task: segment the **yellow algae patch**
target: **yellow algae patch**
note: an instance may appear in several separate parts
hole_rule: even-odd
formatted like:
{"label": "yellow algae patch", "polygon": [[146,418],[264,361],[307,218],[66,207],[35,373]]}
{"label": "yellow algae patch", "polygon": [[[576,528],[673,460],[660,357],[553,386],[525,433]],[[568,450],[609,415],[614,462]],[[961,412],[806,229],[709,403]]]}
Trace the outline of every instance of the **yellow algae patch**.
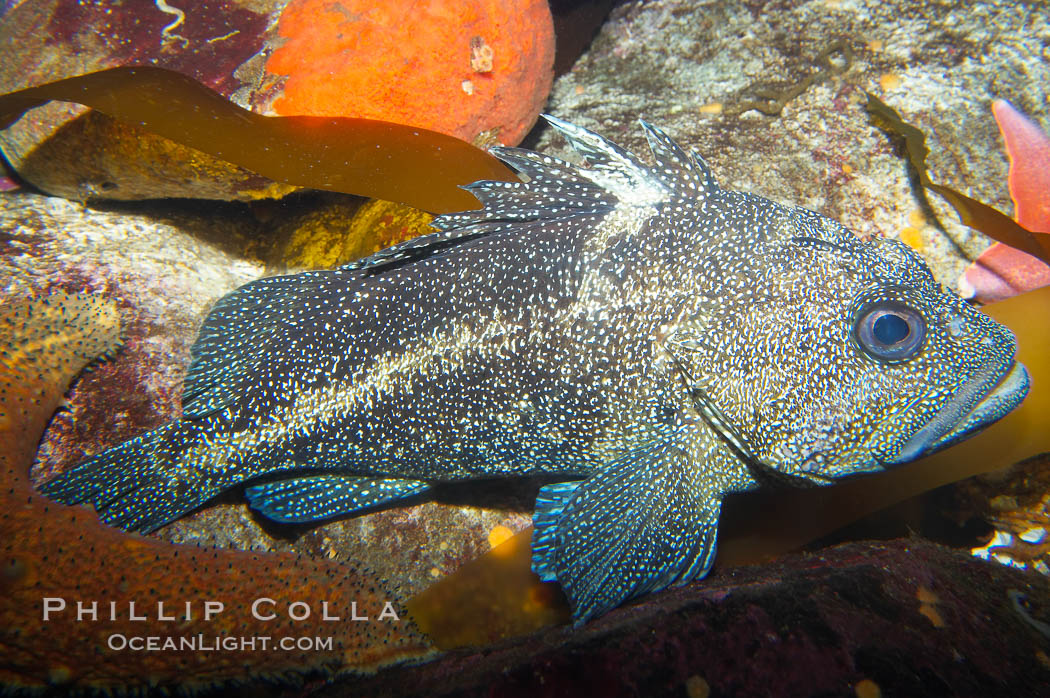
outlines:
{"label": "yellow algae patch", "polygon": [[877,683],[870,679],[863,679],[854,685],[854,691],[857,698],[881,698],[881,690]]}
{"label": "yellow algae patch", "polygon": [[347,221],[353,217],[361,206],[360,199],[347,198],[325,203],[281,227],[277,234],[285,241],[276,261],[289,268],[322,269],[335,267],[344,262],[344,247],[347,242]]}
{"label": "yellow algae patch", "polygon": [[909,226],[902,229],[899,234],[899,239],[908,246],[918,251],[922,251],[924,244],[923,236],[920,230],[914,227]]}
{"label": "yellow algae patch", "polygon": [[710,686],[705,679],[698,675],[692,675],[686,680],[685,684],[686,694],[688,698],[709,698],[711,691]]}
{"label": "yellow algae patch", "polygon": [[699,106],[699,112],[703,114],[721,114],[725,108],[722,102],[712,102]]}
{"label": "yellow algae patch", "polygon": [[511,529],[502,525],[495,525],[489,532],[488,538],[490,546],[495,554],[509,554],[509,549],[505,552],[501,552],[500,546],[507,541],[514,535]]}
{"label": "yellow algae patch", "polygon": [[353,198],[340,198],[326,202],[283,227],[278,233],[285,241],[275,260],[287,268],[312,269],[332,268],[358,260],[403,241],[434,232],[429,224],[433,216],[417,209],[383,200],[373,200],[363,203]]}
{"label": "yellow algae patch", "polygon": [[920,601],[919,613],[928,618],[935,627],[941,628],[947,625],[936,606],[940,603],[939,597],[930,589],[924,586],[920,586],[916,594],[916,598]]}
{"label": "yellow algae patch", "polygon": [[928,222],[926,217],[919,209],[913,209],[908,215],[908,220],[910,225],[917,228],[921,228],[927,225]]}
{"label": "yellow algae patch", "polygon": [[361,207],[351,220],[341,255],[341,264],[367,256],[398,243],[436,231],[429,226],[434,217],[423,211],[405,205],[382,200],[373,200]]}
{"label": "yellow algae patch", "polygon": [[1050,668],[1050,657],[1044,651],[1040,650],[1036,650],[1035,655],[1038,662],[1045,667]]}
{"label": "yellow algae patch", "polygon": [[899,234],[900,240],[914,249],[921,252],[924,247],[924,239],[922,231],[928,224],[926,217],[920,210],[914,209],[908,215],[908,225],[901,230]]}
{"label": "yellow algae patch", "polygon": [[921,604],[919,610],[920,614],[928,618],[934,627],[942,628],[946,626],[946,623],[941,615],[935,606],[928,604]]}
{"label": "yellow algae patch", "polygon": [[557,584],[541,582],[530,568],[532,530],[528,529],[504,542],[498,549],[464,565],[454,573],[436,583],[408,601],[406,607],[410,616],[438,648],[449,649],[458,647],[486,645],[504,638],[522,635],[547,626],[567,622],[570,616],[567,604]]}
{"label": "yellow algae patch", "polygon": [[931,590],[928,587],[920,586],[916,594],[916,598],[922,603],[927,604],[936,604],[940,602],[939,597]]}
{"label": "yellow algae patch", "polygon": [[902,79],[898,75],[891,73],[885,73],[880,76],[879,81],[880,86],[883,91],[890,91],[898,89],[902,83]]}

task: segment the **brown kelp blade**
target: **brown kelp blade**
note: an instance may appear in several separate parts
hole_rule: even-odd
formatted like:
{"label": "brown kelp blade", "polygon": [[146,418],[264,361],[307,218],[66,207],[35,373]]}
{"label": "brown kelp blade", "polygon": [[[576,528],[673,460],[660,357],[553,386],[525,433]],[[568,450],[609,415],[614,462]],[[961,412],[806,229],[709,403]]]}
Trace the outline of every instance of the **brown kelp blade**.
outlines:
{"label": "brown kelp blade", "polygon": [[[1033,386],[1021,407],[976,436],[955,446],[889,472],[858,478],[827,487],[755,492],[726,501],[720,525],[716,567],[759,563],[798,548],[867,515],[934,488],[972,476],[1005,467],[1050,450],[1050,433],[1045,426],[1050,407],[1050,326],[1050,286],[988,306],[983,310],[1011,328],[1019,340],[1018,360],[1028,368]],[[497,639],[526,634],[569,618],[564,598],[530,571],[530,528],[497,548],[441,580],[408,602],[407,610],[438,647],[483,646]]]}
{"label": "brown kelp blade", "polygon": [[416,623],[438,648],[447,650],[461,647],[484,646],[505,638],[523,635],[548,626],[567,622],[571,616],[564,596],[556,584],[542,582],[531,570],[531,528],[517,534],[481,557],[465,564],[455,572],[427,588],[406,603],[406,609]]}
{"label": "brown kelp blade", "polygon": [[496,158],[458,138],[421,128],[369,119],[299,116],[267,117],[245,110],[189,77],[173,71],[149,66],[112,68],[0,95],[0,128],[7,128],[29,109],[53,100],[78,103],[280,182],[400,202],[428,211],[441,213],[480,208],[477,199],[459,187],[483,179],[515,181],[513,173]]}
{"label": "brown kelp blade", "polygon": [[867,108],[876,124],[884,130],[903,139],[908,159],[916,172],[922,185],[943,197],[955,210],[964,224],[985,234],[993,239],[1037,257],[1050,264],[1050,234],[1044,231],[1030,231],[993,207],[966,196],[951,188],[933,183],[928,176],[926,168],[926,158],[929,153],[923,132],[913,125],[904,121],[896,111],[869,93]]}

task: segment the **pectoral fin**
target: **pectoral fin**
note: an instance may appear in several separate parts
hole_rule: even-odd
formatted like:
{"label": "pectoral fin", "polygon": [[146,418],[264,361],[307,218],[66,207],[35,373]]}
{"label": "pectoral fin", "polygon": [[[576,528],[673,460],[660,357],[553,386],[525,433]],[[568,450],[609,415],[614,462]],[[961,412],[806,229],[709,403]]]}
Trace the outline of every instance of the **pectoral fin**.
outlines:
{"label": "pectoral fin", "polygon": [[542,488],[537,499],[532,569],[544,579],[557,579],[571,602],[574,621],[578,625],[639,595],[688,582],[710,570],[714,558],[721,494],[703,481],[685,452],[675,446],[657,445],[630,453],[602,467],[588,479],[577,483],[560,483]]}
{"label": "pectoral fin", "polygon": [[319,520],[352,513],[424,492],[431,487],[428,483],[416,480],[390,479],[334,474],[319,474],[292,478],[247,487],[245,491],[252,507],[271,520],[289,523],[298,523]]}

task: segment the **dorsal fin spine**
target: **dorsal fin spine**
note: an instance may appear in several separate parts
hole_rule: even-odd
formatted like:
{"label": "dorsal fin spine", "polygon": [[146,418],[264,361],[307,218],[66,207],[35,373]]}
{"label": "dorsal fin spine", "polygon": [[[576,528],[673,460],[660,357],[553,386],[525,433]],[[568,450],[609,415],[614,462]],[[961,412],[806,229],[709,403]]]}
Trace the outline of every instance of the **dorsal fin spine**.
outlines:
{"label": "dorsal fin spine", "polygon": [[562,134],[573,148],[588,161],[588,166],[578,168],[579,173],[603,188],[624,203],[638,205],[654,205],[670,199],[670,190],[654,171],[642,163],[630,153],[599,135],[569,122],[544,114],[543,118]]}
{"label": "dorsal fin spine", "polygon": [[694,151],[686,152],[662,130],[643,120],[640,121],[657,165],[652,172],[663,181],[665,185],[679,194],[695,198],[704,198],[719,187],[706,164]]}
{"label": "dorsal fin spine", "polygon": [[710,171],[699,155],[684,150],[659,129],[641,121],[658,166],[652,168],[639,161],[634,155],[599,135],[584,128],[549,115],[542,115],[586,161],[578,165],[559,158],[516,147],[494,147],[491,152],[525,177],[524,181],[512,182],[483,180],[464,186],[484,205],[481,209],[439,216],[431,224],[440,232],[401,244],[355,264],[354,268],[369,269],[426,254],[428,250],[505,230],[511,224],[564,219],[585,215],[604,215],[620,205],[642,207],[658,206],[677,198],[704,199],[719,188]]}

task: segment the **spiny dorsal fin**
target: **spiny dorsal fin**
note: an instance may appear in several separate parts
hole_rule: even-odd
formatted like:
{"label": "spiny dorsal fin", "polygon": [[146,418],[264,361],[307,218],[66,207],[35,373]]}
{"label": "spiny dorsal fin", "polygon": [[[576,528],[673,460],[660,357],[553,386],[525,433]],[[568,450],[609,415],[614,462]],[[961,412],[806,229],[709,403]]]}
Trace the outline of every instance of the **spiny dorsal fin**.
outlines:
{"label": "spiny dorsal fin", "polygon": [[652,205],[668,200],[670,192],[665,183],[650,169],[626,151],[598,134],[571,123],[549,115],[543,115],[548,122],[563,135],[573,148],[587,160],[587,166],[580,169],[581,174],[613,194],[620,201],[630,204]]}
{"label": "spiny dorsal fin", "polygon": [[412,260],[473,239],[511,229],[523,233],[521,225],[535,222],[567,220],[576,216],[603,215],[618,206],[656,206],[678,195],[701,199],[718,187],[706,164],[694,153],[686,153],[664,133],[646,122],[641,122],[658,164],[656,170],[644,165],[635,156],[596,133],[550,115],[542,115],[587,162],[581,165],[521,148],[495,147],[490,152],[524,176],[527,182],[479,181],[463,187],[478,197],[484,208],[436,217],[432,225],[438,232],[402,243],[345,267],[378,273],[385,267]]}
{"label": "spiny dorsal fin", "polygon": [[618,202],[616,195],[592,180],[579,167],[558,158],[519,148],[495,147],[491,151],[494,155],[528,178],[528,182],[479,181],[464,187],[478,198],[485,208],[438,217],[432,224],[441,230],[460,229],[486,222],[503,221],[527,221],[564,218],[587,213],[602,213],[612,210]]}
{"label": "spiny dorsal fin", "polygon": [[666,185],[681,195],[701,198],[718,189],[717,182],[703,159],[694,151],[686,152],[664,132],[648,122],[640,120],[657,165],[654,172]]}

